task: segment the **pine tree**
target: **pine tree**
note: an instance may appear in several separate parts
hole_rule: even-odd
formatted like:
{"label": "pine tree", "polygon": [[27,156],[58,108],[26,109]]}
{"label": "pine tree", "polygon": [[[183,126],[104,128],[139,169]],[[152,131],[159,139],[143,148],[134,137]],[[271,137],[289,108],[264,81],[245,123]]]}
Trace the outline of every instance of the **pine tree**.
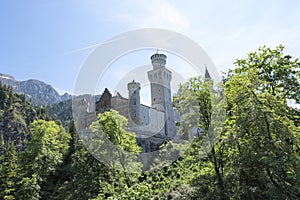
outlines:
{"label": "pine tree", "polygon": [[16,163],[17,160],[16,151],[13,141],[11,141],[8,146],[3,156],[2,157],[1,162],[0,181],[1,179],[0,186],[0,199],[8,200],[12,200],[15,199],[16,184],[17,176],[17,169],[18,167]]}

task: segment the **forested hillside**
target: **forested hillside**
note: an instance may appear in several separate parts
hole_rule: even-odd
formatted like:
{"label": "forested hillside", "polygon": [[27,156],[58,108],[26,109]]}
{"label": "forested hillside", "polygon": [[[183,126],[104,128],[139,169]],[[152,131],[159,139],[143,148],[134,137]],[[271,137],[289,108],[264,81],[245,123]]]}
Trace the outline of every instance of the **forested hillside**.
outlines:
{"label": "forested hillside", "polygon": [[68,100],[62,101],[58,103],[54,104],[50,104],[46,106],[46,108],[50,117],[53,119],[60,121],[63,125],[65,127],[69,127],[72,121],[72,100],[70,99]]}
{"label": "forested hillside", "polygon": [[[300,101],[300,64],[298,60],[284,54],[284,48],[280,46],[273,49],[262,47],[256,52],[249,53],[247,57],[236,61],[234,69],[230,70],[224,78],[224,84],[212,88],[212,82],[199,77],[192,78],[180,86],[180,90],[173,100],[175,109],[183,116],[181,123],[177,123],[180,134],[185,135],[191,127],[198,127],[202,131],[185,150],[184,155],[167,167],[141,173],[130,173],[113,169],[114,160],[108,161],[108,165],[102,164],[85,148],[82,141],[78,138],[76,129],[72,120],[69,127],[65,129],[59,119],[69,121],[70,108],[68,101],[48,107],[52,116],[57,116],[56,121],[51,120],[45,108],[35,108],[26,100],[24,95],[13,94],[11,88],[0,85],[0,131],[1,135],[0,172],[0,199],[76,199],[80,200],[95,199],[221,199],[300,199],[300,137],[299,110],[288,105],[289,100]],[[112,110],[98,115],[98,120],[91,125],[91,129],[94,133],[101,129],[113,144],[126,151],[137,152],[141,151],[132,134],[125,131],[127,120],[115,111]],[[224,118],[219,118],[216,109],[224,107]],[[102,141],[93,140],[91,144],[102,146]],[[167,147],[162,153],[168,154],[175,153]],[[99,153],[107,156],[108,152],[104,150]],[[160,164],[157,159],[152,165]],[[218,101],[223,97],[227,101]],[[217,140],[206,140],[213,137]]]}
{"label": "forested hillside", "polygon": [[40,118],[47,119],[46,110],[41,107],[34,108],[32,104],[25,99],[25,95],[13,93],[12,88],[8,86],[4,85],[3,86],[0,81],[0,143],[2,148],[6,148],[9,142],[13,142],[18,150],[22,149],[25,145],[26,141],[29,137],[28,132],[28,127],[33,120]]}

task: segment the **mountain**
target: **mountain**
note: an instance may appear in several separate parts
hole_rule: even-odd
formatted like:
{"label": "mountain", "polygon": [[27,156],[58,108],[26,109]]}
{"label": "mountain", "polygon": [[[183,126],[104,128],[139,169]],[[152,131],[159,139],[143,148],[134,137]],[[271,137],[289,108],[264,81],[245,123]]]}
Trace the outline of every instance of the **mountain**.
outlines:
{"label": "mountain", "polygon": [[18,93],[25,94],[27,99],[30,99],[34,105],[44,105],[53,104],[70,99],[71,99],[71,95],[67,93],[60,95],[58,93],[52,86],[41,81],[33,79],[31,79],[24,81],[18,81],[13,77],[9,75],[4,74],[0,74],[0,80],[4,85],[8,85],[12,87],[14,92]]}

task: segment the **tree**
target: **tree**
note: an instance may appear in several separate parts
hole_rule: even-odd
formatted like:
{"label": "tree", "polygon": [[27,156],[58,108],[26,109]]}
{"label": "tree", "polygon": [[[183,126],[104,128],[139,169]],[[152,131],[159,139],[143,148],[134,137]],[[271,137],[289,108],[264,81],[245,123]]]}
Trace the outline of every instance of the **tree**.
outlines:
{"label": "tree", "polygon": [[225,150],[226,160],[224,160],[225,166],[226,182],[232,197],[238,199],[242,198],[255,199],[296,199],[300,197],[299,182],[300,173],[299,160],[300,130],[293,120],[290,110],[286,103],[288,99],[299,98],[299,87],[297,67],[299,68],[299,64],[297,60],[291,62],[291,56],[281,54],[284,47],[280,46],[274,50],[264,47],[260,48],[259,52],[249,53],[248,58],[236,61],[237,67],[230,76],[225,85],[225,91],[227,99],[228,113],[224,137],[226,143]]}
{"label": "tree", "polygon": [[101,190],[99,196],[101,198],[107,198],[107,195],[110,196],[115,193],[120,193],[125,187],[129,187],[136,180],[136,176],[134,173],[126,172],[128,170],[136,171],[137,172],[141,170],[141,163],[138,162],[138,158],[136,154],[141,151],[141,147],[137,145],[134,133],[129,132],[125,131],[127,124],[127,119],[114,110],[110,110],[105,112],[98,115],[98,120],[92,123],[91,129],[95,136],[92,143],[88,144],[92,150],[94,155],[98,158],[105,158],[107,167],[108,176],[101,178]]}
{"label": "tree", "polygon": [[[57,176],[58,169],[63,162],[66,154],[68,152],[69,146],[70,135],[66,133],[63,127],[57,124],[53,121],[35,120],[30,126],[31,139],[28,144],[27,150],[21,155],[21,164],[23,173],[23,178],[20,183],[21,190],[25,195],[24,191],[28,185],[28,183],[33,182],[37,184],[36,188],[40,188],[42,193],[38,194],[42,197],[47,196],[49,197],[52,194],[58,177]],[[28,192],[38,193],[38,191],[33,191],[29,188]],[[33,194],[31,195],[38,196]]]}
{"label": "tree", "polygon": [[267,198],[271,197],[276,199],[295,198],[299,195],[299,181],[300,169],[298,164],[299,160],[299,128],[294,125],[293,121],[288,118],[289,113],[284,101],[278,99],[270,93],[265,93],[255,91],[258,85],[255,81],[259,81],[259,79],[250,79],[244,74],[231,77],[227,84],[226,90],[228,102],[233,106],[230,109],[231,115],[227,122],[227,133],[229,137],[229,143],[227,147],[228,155],[231,159],[228,166],[229,171],[234,170],[230,173],[237,175],[231,182],[236,184],[233,192],[243,197],[260,198]]}
{"label": "tree", "polygon": [[252,53],[245,59],[237,60],[235,69],[230,71],[225,83],[226,105],[221,103],[220,106],[226,106],[226,118],[221,122],[226,125],[221,131],[216,143],[210,143],[206,156],[201,156],[203,141],[203,136],[210,133],[211,124],[215,123],[213,113],[214,106],[209,107],[209,102],[213,102],[215,92],[205,92],[204,81],[193,80],[186,83],[179,94],[175,99],[177,109],[183,116],[179,129],[184,133],[192,127],[203,128],[203,133],[192,144],[181,164],[197,174],[189,184],[193,186],[192,191],[187,194],[187,198],[196,199],[285,199],[298,199],[300,195],[300,168],[299,164],[300,158],[300,129],[297,115],[298,111],[289,107],[287,103],[290,98],[299,101],[299,63],[297,59],[292,60],[291,56],[282,54],[283,47],[279,46],[274,50],[264,47],[260,48],[258,52]]}
{"label": "tree", "polygon": [[17,160],[16,150],[13,141],[11,141],[6,149],[4,154],[1,159],[0,176],[0,198],[6,200],[11,200],[15,199],[15,195],[17,178],[17,173],[18,167],[16,162]]}
{"label": "tree", "polygon": [[38,177],[37,174],[32,174],[32,175],[28,177],[24,177],[18,182],[19,187],[17,191],[17,199],[23,200],[21,199],[35,200],[39,200],[41,197],[40,193],[41,191],[40,182]]}
{"label": "tree", "polygon": [[[193,185],[199,187],[195,195],[198,198],[207,198],[209,199],[223,196],[225,199],[226,195],[224,185],[222,153],[223,144],[217,144],[218,139],[221,132],[225,117],[225,102],[223,96],[223,91],[221,87],[217,87],[213,88],[212,81],[199,77],[189,79],[185,84],[180,85],[178,95],[174,97],[174,101],[175,107],[182,117],[181,121],[179,125],[179,129],[185,138],[192,139],[196,136],[189,150],[185,156],[187,156],[183,163],[190,163],[191,171],[194,164],[191,164],[191,159],[197,165],[202,167],[202,169],[198,168],[196,169],[201,171],[194,180]],[[203,184],[204,180],[206,184],[200,186],[198,183]],[[204,188],[209,188],[209,190],[203,189]],[[202,190],[202,192],[197,192]]]}
{"label": "tree", "polygon": [[70,99],[65,101],[64,101],[54,104],[47,105],[46,108],[50,117],[55,120],[60,120],[64,127],[69,127],[72,122],[72,100]]}
{"label": "tree", "polygon": [[273,49],[269,48],[265,46],[260,47],[257,52],[253,52],[249,53],[247,58],[243,59],[239,59],[235,62],[236,68],[230,71],[232,75],[246,73],[251,71],[257,75],[260,81],[257,89],[263,92],[266,91],[271,94],[283,100],[292,99],[299,103],[300,103],[300,80],[300,64],[299,59],[292,59],[292,56],[288,55],[284,55],[284,46],[280,45]]}
{"label": "tree", "polygon": [[[103,148],[107,150],[104,155],[99,155],[108,158],[107,163],[113,168],[120,164],[123,170],[126,171],[126,167],[140,167],[138,163],[132,161],[136,161],[137,159],[134,153],[141,152],[141,148],[137,145],[134,133],[128,132],[124,130],[127,125],[127,119],[114,110],[111,110],[106,112],[98,114],[98,120],[92,123],[91,129],[96,138],[88,145],[94,145],[97,153],[103,154],[104,152],[96,149]],[[107,141],[109,140],[112,144],[112,145]],[[90,149],[94,149],[92,146]]]}
{"label": "tree", "polygon": [[98,194],[101,189],[100,186],[100,179],[108,176],[108,171],[107,167],[97,160],[84,146],[81,140],[78,140],[77,147],[74,152],[71,156],[71,160],[69,166],[68,172],[70,179],[65,181],[58,190],[57,195],[57,199],[75,199],[82,200],[95,198]]}
{"label": "tree", "polygon": [[[127,120],[115,111],[113,110],[98,114],[98,120],[92,123],[90,127],[93,134],[82,134],[77,142],[73,141],[77,144],[71,157],[71,166],[70,164],[71,179],[67,181],[59,188],[59,199],[91,199],[95,198],[102,199],[106,199],[117,194],[122,194],[125,189],[129,187],[135,182],[137,182],[137,175],[127,173],[119,169],[126,169],[127,166],[131,166],[131,161],[127,156],[123,156],[123,151],[136,152],[140,151],[140,147],[136,143],[135,138],[133,134],[125,131]],[[106,142],[108,141],[103,138],[108,138],[111,142],[111,143],[120,148],[111,150],[107,148]],[[97,160],[98,157],[108,159],[108,162],[104,164]],[[115,163],[119,163],[122,168],[115,169]],[[70,132],[76,132],[73,126]],[[133,163],[133,165],[139,165],[139,163]]]}
{"label": "tree", "polygon": [[26,141],[28,136],[28,127],[31,122],[36,119],[36,115],[34,107],[29,102],[22,100],[26,97],[24,95],[18,94],[12,92],[12,88],[5,85],[0,85],[0,134],[1,144],[3,144],[5,148],[8,147],[10,141],[14,141],[17,152],[24,150]]}

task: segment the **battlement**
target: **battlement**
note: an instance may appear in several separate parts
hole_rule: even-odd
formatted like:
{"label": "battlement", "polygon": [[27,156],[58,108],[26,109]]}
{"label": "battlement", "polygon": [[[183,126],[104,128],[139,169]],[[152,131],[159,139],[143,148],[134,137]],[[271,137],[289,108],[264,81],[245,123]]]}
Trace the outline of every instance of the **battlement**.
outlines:
{"label": "battlement", "polygon": [[133,91],[141,89],[140,88],[140,83],[139,82],[135,82],[134,79],[132,82],[128,83],[127,87],[129,91]]}
{"label": "battlement", "polygon": [[167,56],[163,54],[156,53],[150,57],[152,62],[152,64],[154,68],[165,67],[166,63],[166,60]]}

